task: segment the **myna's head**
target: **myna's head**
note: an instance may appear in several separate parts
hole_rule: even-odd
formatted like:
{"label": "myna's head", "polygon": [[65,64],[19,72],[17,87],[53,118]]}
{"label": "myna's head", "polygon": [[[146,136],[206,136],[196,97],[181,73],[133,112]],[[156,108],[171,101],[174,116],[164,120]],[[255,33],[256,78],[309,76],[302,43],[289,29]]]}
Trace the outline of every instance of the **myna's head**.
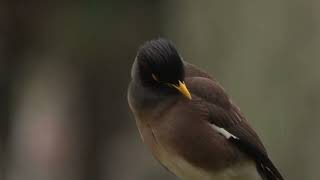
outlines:
{"label": "myna's head", "polygon": [[162,93],[173,94],[178,94],[180,93],[191,100],[191,96],[184,82],[184,64],[175,47],[170,41],[163,39],[155,39],[147,42],[139,48],[136,58],[135,63],[132,70],[133,78],[140,81],[142,85],[149,88]]}

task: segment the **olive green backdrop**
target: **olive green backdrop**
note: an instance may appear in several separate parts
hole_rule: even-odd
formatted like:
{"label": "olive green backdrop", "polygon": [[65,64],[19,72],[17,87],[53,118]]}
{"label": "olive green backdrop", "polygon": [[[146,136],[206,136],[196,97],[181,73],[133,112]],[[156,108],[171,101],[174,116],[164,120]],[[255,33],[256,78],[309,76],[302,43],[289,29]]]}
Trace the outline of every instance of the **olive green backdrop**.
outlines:
{"label": "olive green backdrop", "polygon": [[126,90],[130,77],[130,67],[134,59],[137,48],[146,40],[159,37],[166,37],[175,42],[184,59],[204,68],[209,72],[215,75],[244,113],[263,141],[272,159],[287,180],[316,180],[320,178],[319,163],[320,129],[320,2],[315,0],[299,1],[295,0],[243,1],[220,0],[194,1],[132,1],[126,0],[110,1],[45,1],[35,0],[27,1],[11,0],[0,1],[0,180],[110,180],[172,180],[177,179],[159,165],[142,143],[127,105]]}

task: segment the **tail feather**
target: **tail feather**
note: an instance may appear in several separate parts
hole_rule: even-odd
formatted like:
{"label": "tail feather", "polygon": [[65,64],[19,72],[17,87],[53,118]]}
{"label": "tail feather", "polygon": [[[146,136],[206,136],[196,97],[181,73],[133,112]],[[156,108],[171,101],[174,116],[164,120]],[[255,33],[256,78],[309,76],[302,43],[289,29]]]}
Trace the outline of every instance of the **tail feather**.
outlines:
{"label": "tail feather", "polygon": [[280,173],[269,159],[268,157],[264,162],[256,162],[257,164],[257,169],[261,176],[262,176],[263,180],[284,180],[284,179]]}
{"label": "tail feather", "polygon": [[253,145],[249,143],[248,142],[238,138],[230,138],[229,140],[233,143],[240,149],[244,152],[248,154],[255,162],[257,167],[257,169],[260,175],[262,176],[263,180],[285,180],[269,158],[266,152],[263,152],[258,149]]}

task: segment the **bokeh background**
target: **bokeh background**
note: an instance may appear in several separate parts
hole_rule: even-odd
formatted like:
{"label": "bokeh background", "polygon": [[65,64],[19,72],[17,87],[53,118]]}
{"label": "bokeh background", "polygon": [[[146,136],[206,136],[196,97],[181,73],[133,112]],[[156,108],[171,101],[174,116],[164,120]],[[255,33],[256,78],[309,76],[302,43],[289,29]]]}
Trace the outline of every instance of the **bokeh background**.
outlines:
{"label": "bokeh background", "polygon": [[130,79],[130,68],[137,49],[144,41],[159,37],[166,37],[175,42],[184,59],[202,67],[209,72],[213,73],[240,107],[265,144],[273,161],[288,180],[318,180],[320,176],[319,166],[320,128],[320,0],[284,0],[250,1],[213,0],[199,1],[188,0],[180,1],[117,0],[42,1],[5,0],[0,2],[0,176],[0,180],[174,180],[174,176],[164,170],[151,155],[141,141],[132,116],[128,108],[126,97],[127,86]]}

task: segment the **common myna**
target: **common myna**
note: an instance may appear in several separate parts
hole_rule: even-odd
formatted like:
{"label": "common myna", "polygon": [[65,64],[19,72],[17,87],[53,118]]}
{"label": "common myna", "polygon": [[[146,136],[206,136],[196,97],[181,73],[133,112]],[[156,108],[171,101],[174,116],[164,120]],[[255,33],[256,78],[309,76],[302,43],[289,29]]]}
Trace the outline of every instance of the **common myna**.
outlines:
{"label": "common myna", "polygon": [[128,95],[129,105],[134,114],[139,131],[144,142],[163,166],[183,180],[283,180],[282,176],[270,160],[262,143],[238,107],[234,104],[220,84],[210,75],[193,65],[183,60],[172,43],[164,39],[158,39],[147,42],[139,49],[132,68],[132,80],[129,86]]}

